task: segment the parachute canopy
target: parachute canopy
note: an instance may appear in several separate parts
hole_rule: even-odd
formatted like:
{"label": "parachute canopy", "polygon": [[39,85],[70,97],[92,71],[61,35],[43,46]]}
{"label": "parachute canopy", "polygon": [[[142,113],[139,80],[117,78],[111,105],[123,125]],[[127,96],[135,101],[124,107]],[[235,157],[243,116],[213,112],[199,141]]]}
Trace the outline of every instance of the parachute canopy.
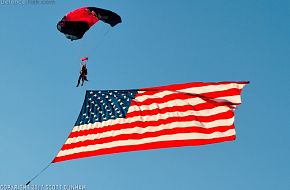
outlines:
{"label": "parachute canopy", "polygon": [[57,27],[57,28],[60,32],[64,33],[67,38],[72,40],[76,40],[81,39],[86,32],[96,23],[100,20],[108,24],[112,27],[122,22],[121,17],[117,14],[109,10],[93,7],[84,7],[72,11],[62,18],[62,20],[58,22]]}

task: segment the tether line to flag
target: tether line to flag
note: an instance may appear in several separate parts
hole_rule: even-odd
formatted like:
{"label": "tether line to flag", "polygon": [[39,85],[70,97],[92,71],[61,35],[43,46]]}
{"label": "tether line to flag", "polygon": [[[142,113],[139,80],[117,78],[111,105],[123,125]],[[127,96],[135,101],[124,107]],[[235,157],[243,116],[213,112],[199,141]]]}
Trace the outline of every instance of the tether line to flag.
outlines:
{"label": "tether line to flag", "polygon": [[49,164],[34,176],[31,180],[26,183],[26,187],[27,186],[40,175],[53,163],[51,161]]}

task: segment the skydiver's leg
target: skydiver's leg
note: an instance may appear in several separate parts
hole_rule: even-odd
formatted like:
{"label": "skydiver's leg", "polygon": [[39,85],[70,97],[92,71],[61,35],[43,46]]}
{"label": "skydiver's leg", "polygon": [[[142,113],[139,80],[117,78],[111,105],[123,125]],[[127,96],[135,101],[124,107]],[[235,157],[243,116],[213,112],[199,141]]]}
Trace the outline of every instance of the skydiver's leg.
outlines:
{"label": "skydiver's leg", "polygon": [[81,86],[83,86],[85,80],[83,74],[82,76],[81,79],[82,77],[82,82]]}
{"label": "skydiver's leg", "polygon": [[82,78],[81,75],[80,75],[78,79],[77,88],[79,86],[81,78]]}

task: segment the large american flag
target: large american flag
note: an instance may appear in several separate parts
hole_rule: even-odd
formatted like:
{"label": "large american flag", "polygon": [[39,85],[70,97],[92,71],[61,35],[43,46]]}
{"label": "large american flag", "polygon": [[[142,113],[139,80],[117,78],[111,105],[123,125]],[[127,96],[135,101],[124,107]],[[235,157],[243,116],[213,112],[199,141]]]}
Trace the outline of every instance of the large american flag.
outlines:
{"label": "large american flag", "polygon": [[241,102],[241,92],[243,88],[248,82],[190,82],[192,83],[177,84],[165,86],[139,89],[129,90],[91,90],[87,91],[81,112],[70,135],[53,161],[58,162],[75,159],[106,154],[150,149],[174,147],[201,145],[221,142],[235,140],[236,136],[234,125],[234,110]]}

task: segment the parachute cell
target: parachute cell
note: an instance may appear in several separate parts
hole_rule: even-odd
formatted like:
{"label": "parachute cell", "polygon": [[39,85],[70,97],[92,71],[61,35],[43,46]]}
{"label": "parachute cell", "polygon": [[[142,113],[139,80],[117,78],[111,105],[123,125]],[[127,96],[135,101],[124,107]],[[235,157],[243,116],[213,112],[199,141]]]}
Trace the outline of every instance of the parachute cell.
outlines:
{"label": "parachute cell", "polygon": [[76,40],[81,39],[86,32],[96,23],[100,20],[108,24],[112,27],[113,27],[122,22],[121,17],[117,14],[109,10],[93,7],[83,7],[85,8],[80,8],[73,11],[64,16],[61,21],[59,21],[57,25],[57,29],[61,32],[64,33],[67,38],[72,40]]}

